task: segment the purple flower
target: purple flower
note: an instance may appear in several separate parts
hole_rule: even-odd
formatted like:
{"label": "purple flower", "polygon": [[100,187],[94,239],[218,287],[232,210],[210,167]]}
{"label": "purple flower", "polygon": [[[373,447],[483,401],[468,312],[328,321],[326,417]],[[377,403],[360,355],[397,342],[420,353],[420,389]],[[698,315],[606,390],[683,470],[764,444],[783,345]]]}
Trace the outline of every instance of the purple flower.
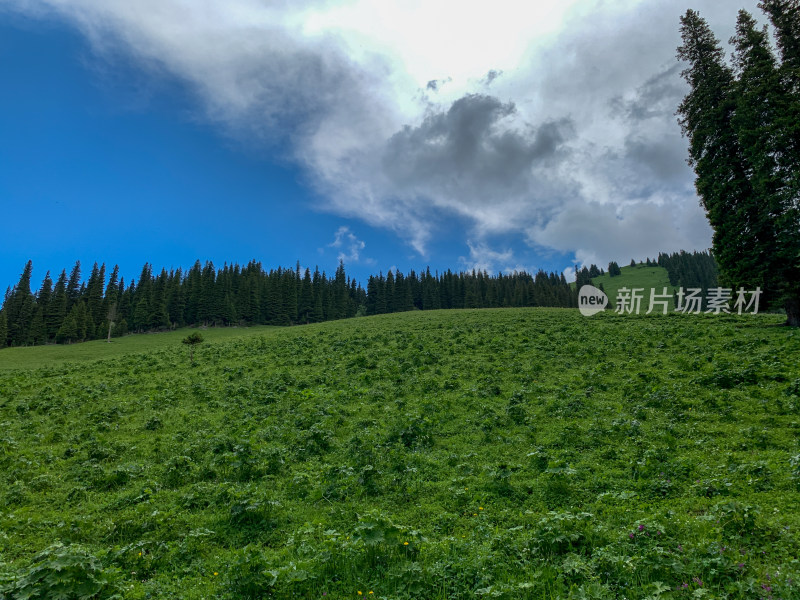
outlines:
{"label": "purple flower", "polygon": [[744,568],[744,563],[738,563],[738,565],[737,565],[740,570]]}
{"label": "purple flower", "polygon": [[693,582],[697,584],[700,587],[704,586],[703,585],[703,583],[698,577],[694,577],[693,580]]}
{"label": "purple flower", "polygon": [[644,530],[645,526],[642,524],[641,523],[638,527],[639,532],[640,531]]}
{"label": "purple flower", "polygon": [[635,535],[634,533],[629,533],[629,538],[633,539]]}

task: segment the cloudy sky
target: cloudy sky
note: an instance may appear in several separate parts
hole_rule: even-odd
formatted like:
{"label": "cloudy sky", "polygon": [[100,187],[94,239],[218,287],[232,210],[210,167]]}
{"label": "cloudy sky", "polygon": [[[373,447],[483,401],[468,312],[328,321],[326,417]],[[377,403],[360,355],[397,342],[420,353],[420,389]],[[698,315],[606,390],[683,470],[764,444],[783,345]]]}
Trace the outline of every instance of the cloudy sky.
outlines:
{"label": "cloudy sky", "polygon": [[693,176],[674,113],[685,91],[675,56],[680,14],[696,7],[724,42],[732,35],[738,8],[747,8],[763,22],[756,0],[589,0],[461,2],[450,1],[126,0],[0,0],[0,206],[5,219],[0,246],[0,284],[14,284],[27,258],[33,259],[38,281],[47,269],[69,268],[74,261],[118,263],[133,276],[145,260],[159,267],[191,266],[195,259],[246,262],[253,257],[270,266],[300,264],[333,270],[340,258],[356,276],[393,268],[568,270],[576,265],[654,256],[660,251],[707,249],[711,234],[693,188]]}

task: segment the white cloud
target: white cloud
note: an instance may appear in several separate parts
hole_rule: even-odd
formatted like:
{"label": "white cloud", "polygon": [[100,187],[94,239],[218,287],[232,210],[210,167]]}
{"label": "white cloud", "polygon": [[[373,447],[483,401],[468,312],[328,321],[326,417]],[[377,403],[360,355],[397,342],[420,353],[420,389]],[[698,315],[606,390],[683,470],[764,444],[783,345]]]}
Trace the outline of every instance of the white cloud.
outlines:
{"label": "white cloud", "polygon": [[[350,264],[359,262],[361,255],[361,251],[365,249],[366,243],[355,236],[347,226],[342,226],[334,233],[334,241],[327,246],[340,250],[336,259],[346,264]],[[366,259],[365,262],[372,262],[371,259]]]}
{"label": "white cloud", "polygon": [[[673,114],[685,90],[674,58],[682,9],[671,0],[582,0],[529,2],[502,0],[490,4],[417,0],[264,2],[260,0],[5,0],[5,7],[38,17],[52,13],[72,22],[88,37],[99,58],[113,62],[120,53],[139,62],[152,77],[175,77],[195,91],[202,115],[236,138],[288,149],[288,158],[303,166],[323,199],[322,209],[393,231],[424,257],[433,235],[453,217],[469,224],[463,239],[470,242],[469,264],[508,268],[513,259],[489,248],[487,239],[498,233],[573,255],[578,262],[604,262],[669,250],[706,248],[711,236],[692,186],[693,175],[684,161],[686,148]],[[724,41],[731,35],[740,5],[759,15],[755,0],[725,3],[714,0],[693,2]],[[349,248],[341,256],[358,261],[360,249]]]}
{"label": "white cloud", "polygon": [[509,271],[515,270],[509,265],[515,260],[513,250],[509,249],[498,251],[494,250],[485,243],[481,242],[475,244],[471,241],[466,241],[470,251],[468,257],[459,257],[460,261],[466,271],[485,271],[493,273],[498,270]]}

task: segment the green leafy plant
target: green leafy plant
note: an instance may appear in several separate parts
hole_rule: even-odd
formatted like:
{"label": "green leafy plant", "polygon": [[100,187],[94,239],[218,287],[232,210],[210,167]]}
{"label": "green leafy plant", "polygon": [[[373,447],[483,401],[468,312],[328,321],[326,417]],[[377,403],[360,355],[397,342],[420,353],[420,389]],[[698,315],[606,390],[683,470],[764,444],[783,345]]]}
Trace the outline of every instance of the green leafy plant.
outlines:
{"label": "green leafy plant", "polygon": [[5,580],[0,585],[0,600],[113,600],[122,599],[120,581],[116,570],[104,568],[98,559],[86,549],[78,545],[64,545],[59,543],[51,546],[34,557],[31,564],[15,573],[3,576]]}

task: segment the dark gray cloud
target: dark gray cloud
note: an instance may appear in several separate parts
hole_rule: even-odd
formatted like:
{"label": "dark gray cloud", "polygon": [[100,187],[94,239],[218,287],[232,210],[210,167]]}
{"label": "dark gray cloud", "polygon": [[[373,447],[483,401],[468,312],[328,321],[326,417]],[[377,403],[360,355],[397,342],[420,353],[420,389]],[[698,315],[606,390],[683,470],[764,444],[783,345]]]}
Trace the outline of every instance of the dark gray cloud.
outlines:
{"label": "dark gray cloud", "polygon": [[397,190],[425,195],[434,190],[439,194],[448,191],[463,202],[489,203],[507,199],[509,195],[529,192],[537,170],[550,167],[559,155],[566,152],[564,143],[573,133],[569,119],[544,123],[536,128],[524,124],[517,128],[507,119],[518,114],[513,103],[504,103],[491,95],[471,94],[457,100],[445,111],[431,113],[416,127],[407,126],[391,137],[386,146],[382,164],[384,171]]}

